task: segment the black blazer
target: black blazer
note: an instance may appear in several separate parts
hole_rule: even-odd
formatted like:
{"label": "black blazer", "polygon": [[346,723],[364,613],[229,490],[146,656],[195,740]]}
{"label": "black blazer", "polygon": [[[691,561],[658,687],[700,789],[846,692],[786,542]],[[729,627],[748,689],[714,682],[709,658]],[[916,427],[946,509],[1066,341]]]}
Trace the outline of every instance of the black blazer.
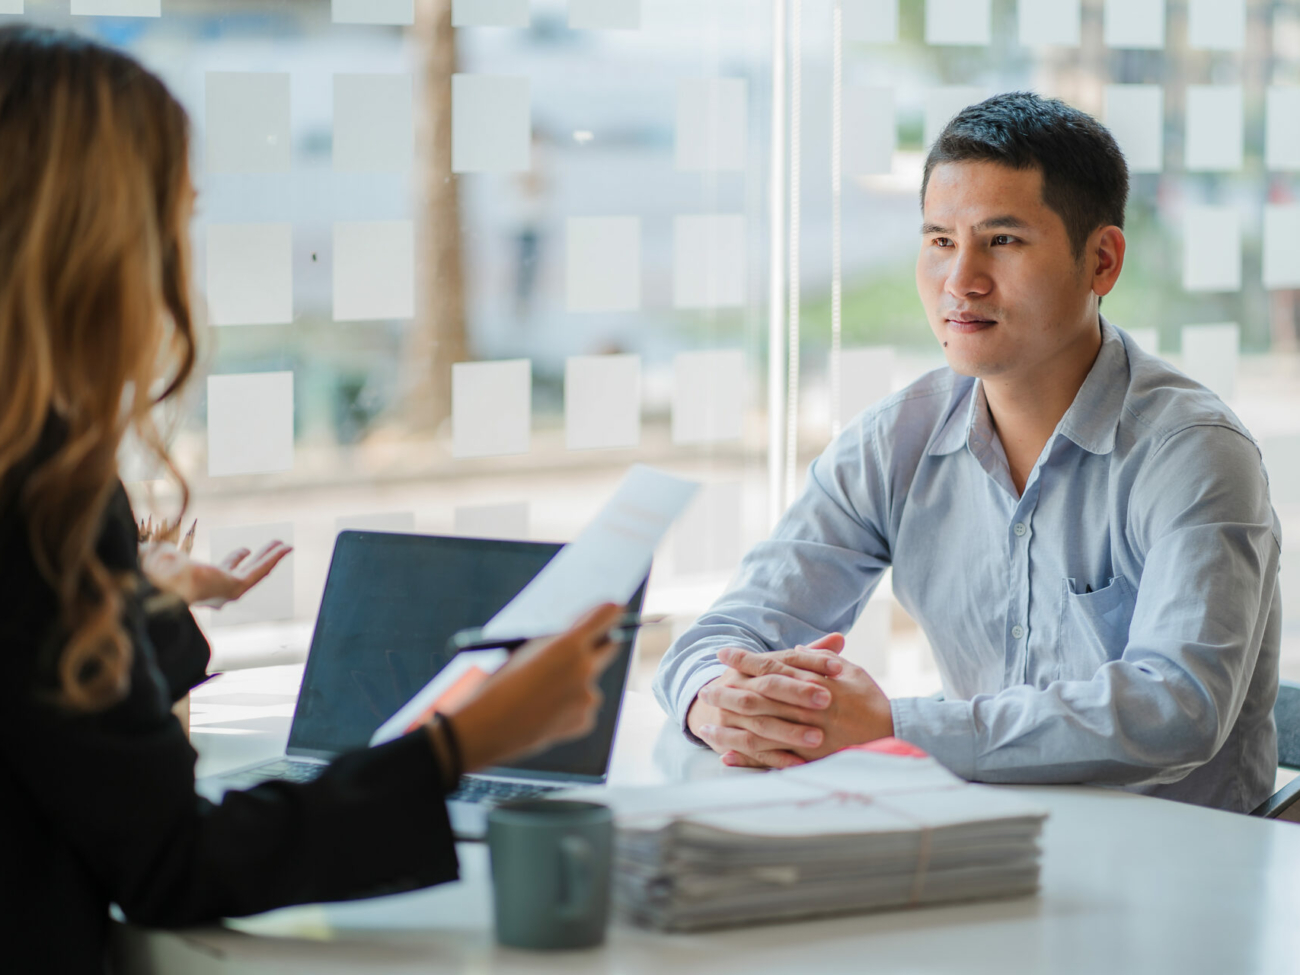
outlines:
{"label": "black blazer", "polygon": [[[147,617],[143,607],[147,585],[128,603],[125,622],[135,650],[129,697],[95,716],[67,714],[45,703],[39,692],[55,687],[53,664],[58,649],[56,596],[35,568],[12,480],[0,500],[0,967],[13,972],[104,973],[110,904],[115,902],[132,922],[165,927],[189,925],[299,903],[347,899],[403,891],[457,878],[457,861],[434,752],[421,731],[385,745],[339,758],[316,780],[307,784],[270,783],[226,795],[219,806],[194,794],[195,753],[169,708],[204,677],[210,649],[188,609]],[[136,521],[120,483],[105,520],[98,551],[109,567],[138,571]]]}

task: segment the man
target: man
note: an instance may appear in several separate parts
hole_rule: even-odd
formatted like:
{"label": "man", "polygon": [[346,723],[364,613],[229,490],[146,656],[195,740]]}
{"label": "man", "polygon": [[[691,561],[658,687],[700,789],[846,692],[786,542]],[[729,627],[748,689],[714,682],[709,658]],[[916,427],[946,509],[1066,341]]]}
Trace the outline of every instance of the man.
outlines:
{"label": "man", "polygon": [[[920,746],[964,778],[988,782],[1105,784],[1230,810],[1249,811],[1272,792],[1277,754],[1273,718],[1280,636],[1279,531],[1257,445],[1215,395],[1143,351],[1099,315],[1100,300],[1114,287],[1123,266],[1127,168],[1113,137],[1092,118],[1057,101],[1017,92],[968,108],[951,121],[928,154],[922,191],[923,222],[917,288],[948,365],[862,413],[811,467],[806,489],[766,540],[747,555],[730,590],[672,646],[655,679],[660,704],[732,765],[783,767],[890,734]],[[943,680],[944,699],[888,699],[866,671],[836,657],[842,638],[890,565],[895,595],[927,633]]]}

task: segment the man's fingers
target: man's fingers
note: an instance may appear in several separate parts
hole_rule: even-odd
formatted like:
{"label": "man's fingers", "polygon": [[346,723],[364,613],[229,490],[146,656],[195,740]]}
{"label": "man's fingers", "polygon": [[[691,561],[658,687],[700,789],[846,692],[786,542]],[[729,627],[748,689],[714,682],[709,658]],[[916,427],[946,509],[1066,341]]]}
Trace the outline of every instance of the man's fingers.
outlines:
{"label": "man's fingers", "polygon": [[811,650],[825,650],[837,654],[843,651],[846,643],[844,635],[838,632],[829,634],[808,645]]}
{"label": "man's fingers", "polygon": [[791,752],[777,750],[760,753],[759,757],[751,757],[735,751],[728,751],[721,756],[722,763],[731,767],[762,769],[769,768],[787,768],[805,764],[805,760]]}
{"label": "man's fingers", "polygon": [[843,672],[844,666],[842,661],[830,651],[824,649],[818,650],[810,648],[797,647],[772,654],[780,661],[787,665],[822,676],[837,677]]}
{"label": "man's fingers", "polygon": [[706,725],[701,726],[699,736],[720,754],[730,750],[734,750],[755,758],[760,757],[760,753],[786,749],[785,743],[764,738],[754,732],[747,729],[720,725]]}
{"label": "man's fingers", "polygon": [[802,676],[797,668],[784,662],[780,653],[758,653],[734,647],[727,647],[718,651],[718,660],[747,676],[756,677],[771,675],[780,675],[795,678]]}
{"label": "man's fingers", "polygon": [[791,722],[769,715],[746,715],[733,713],[726,716],[729,725],[750,732],[763,742],[774,743],[787,748],[815,748],[821,745],[824,739],[824,733],[818,728]]}
{"label": "man's fingers", "polygon": [[[815,724],[820,709],[785,703],[764,694],[761,689],[766,681],[789,681],[789,678],[763,678],[748,680],[744,686],[738,687],[723,681],[712,682],[701,689],[698,696],[705,703],[733,713],[748,715],[769,715],[799,724]],[[830,695],[825,690],[807,682],[791,682],[795,694],[810,698],[820,691],[823,699],[829,703]]]}

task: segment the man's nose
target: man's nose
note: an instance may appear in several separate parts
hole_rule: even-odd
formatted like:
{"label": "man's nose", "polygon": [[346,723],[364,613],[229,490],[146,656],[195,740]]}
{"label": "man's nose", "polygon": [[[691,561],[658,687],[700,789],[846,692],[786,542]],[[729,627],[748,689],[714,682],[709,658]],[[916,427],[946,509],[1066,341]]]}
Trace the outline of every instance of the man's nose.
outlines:
{"label": "man's nose", "polygon": [[955,298],[963,299],[969,296],[986,294],[992,289],[992,280],[979,255],[967,249],[958,252],[949,266],[949,271],[945,283],[945,290]]}

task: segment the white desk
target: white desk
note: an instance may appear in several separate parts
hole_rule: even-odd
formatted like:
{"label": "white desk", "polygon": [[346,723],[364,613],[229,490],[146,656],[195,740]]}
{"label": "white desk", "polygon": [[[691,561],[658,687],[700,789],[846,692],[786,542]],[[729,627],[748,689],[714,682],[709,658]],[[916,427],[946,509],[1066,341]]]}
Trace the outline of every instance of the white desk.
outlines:
{"label": "white desk", "polygon": [[[663,935],[615,925],[603,949],[552,954],[504,950],[493,945],[486,851],[474,843],[461,846],[462,881],[431,890],[346,904],[291,908],[215,927],[177,933],[128,930],[122,940],[131,975],[269,973],[560,973],[753,975],[757,972],[1060,973],[1300,973],[1300,827],[1092,788],[1044,787],[1023,790],[1052,810],[1046,827],[1042,894],[1036,897],[691,935]],[[668,729],[652,699],[630,694],[616,747],[614,781],[652,783],[719,775],[755,774],[726,769]],[[283,745],[288,718],[281,716],[278,734],[266,720],[222,761],[230,736],[198,732],[208,772],[247,759],[254,736],[272,754]],[[232,694],[218,685],[199,695],[209,697]]]}

